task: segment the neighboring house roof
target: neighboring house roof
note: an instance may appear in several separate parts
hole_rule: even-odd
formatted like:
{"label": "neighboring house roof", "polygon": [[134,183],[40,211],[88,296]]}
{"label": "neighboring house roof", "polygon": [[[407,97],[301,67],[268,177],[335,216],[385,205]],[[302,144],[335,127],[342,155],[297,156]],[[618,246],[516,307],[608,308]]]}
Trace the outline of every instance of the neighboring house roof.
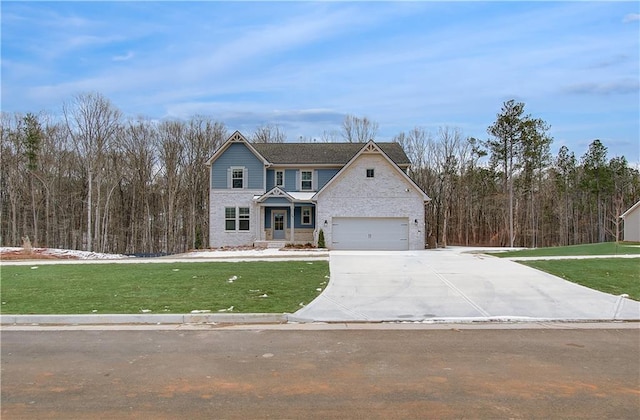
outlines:
{"label": "neighboring house roof", "polygon": [[[294,165],[305,164],[328,165],[338,165],[342,166],[348,163],[363,147],[365,143],[254,143],[253,146],[266,160],[275,165]],[[397,143],[376,143],[395,164],[401,166],[408,166],[410,162],[402,147]]]}
{"label": "neighboring house roof", "polygon": [[620,216],[620,218],[624,219],[625,218],[634,211],[640,207],[640,201],[638,201],[631,207]]}

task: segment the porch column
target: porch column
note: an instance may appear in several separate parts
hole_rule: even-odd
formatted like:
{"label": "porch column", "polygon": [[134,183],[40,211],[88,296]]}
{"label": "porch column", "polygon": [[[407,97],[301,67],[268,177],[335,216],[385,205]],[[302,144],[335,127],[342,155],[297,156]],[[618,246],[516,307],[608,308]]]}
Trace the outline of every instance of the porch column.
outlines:
{"label": "porch column", "polygon": [[295,216],[295,208],[294,204],[290,204],[290,229],[291,235],[290,239],[291,243],[295,242],[294,224]]}
{"label": "porch column", "polygon": [[259,230],[257,235],[259,241],[265,240],[264,235],[264,214],[265,210],[264,206],[259,205],[257,215],[258,219],[256,225],[257,225]]}

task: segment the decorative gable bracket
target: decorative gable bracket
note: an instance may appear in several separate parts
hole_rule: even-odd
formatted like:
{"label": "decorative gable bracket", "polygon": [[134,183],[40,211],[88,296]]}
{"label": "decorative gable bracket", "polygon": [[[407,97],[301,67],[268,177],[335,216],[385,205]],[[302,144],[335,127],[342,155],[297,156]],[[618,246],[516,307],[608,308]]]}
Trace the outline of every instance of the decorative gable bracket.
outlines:
{"label": "decorative gable bracket", "polygon": [[379,147],[374,142],[370,141],[370,142],[366,144],[364,148],[361,151],[361,153],[368,153],[366,154],[373,153],[381,154],[383,153]]}
{"label": "decorative gable bracket", "polygon": [[247,141],[244,137],[239,131],[235,131],[228,140],[230,142],[236,143],[239,142],[247,142]]}
{"label": "decorative gable bracket", "polygon": [[294,202],[294,198],[289,194],[278,187],[276,187],[262,195],[256,198],[255,199],[256,202],[262,202],[270,198],[276,197],[281,198],[285,198],[290,201]]}

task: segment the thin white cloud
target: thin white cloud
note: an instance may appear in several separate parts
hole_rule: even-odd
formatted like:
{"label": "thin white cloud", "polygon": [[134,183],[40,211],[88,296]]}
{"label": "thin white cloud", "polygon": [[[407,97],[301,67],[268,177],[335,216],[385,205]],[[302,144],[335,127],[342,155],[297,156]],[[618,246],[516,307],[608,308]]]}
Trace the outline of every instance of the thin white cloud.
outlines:
{"label": "thin white cloud", "polygon": [[571,85],[564,88],[564,91],[571,94],[593,94],[600,95],[623,94],[637,93],[640,89],[640,84],[639,80],[628,79],[610,82],[605,83],[599,82],[583,83]]}
{"label": "thin white cloud", "polygon": [[[188,3],[184,7],[162,2],[162,14],[142,3],[126,3],[125,10],[113,5],[113,14],[89,25],[91,15],[66,18],[75,25],[68,30],[50,27],[27,38],[27,48],[41,48],[27,59],[3,56],[3,106],[32,111],[68,100],[73,94],[87,90],[102,92],[127,114],[186,119],[197,114],[209,115],[236,128],[274,122],[309,137],[339,127],[342,114],[365,115],[380,124],[381,137],[387,138],[418,125],[430,127],[441,122],[469,130],[466,134],[482,137],[503,100],[518,97],[534,115],[542,115],[559,130],[570,125],[559,116],[574,108],[577,115],[590,115],[589,133],[607,122],[596,117],[606,112],[637,111],[638,83],[631,77],[638,72],[638,42],[618,20],[627,11],[603,2],[573,3],[533,3],[521,6],[496,3],[375,3],[257,3],[245,8],[225,3]],[[10,35],[19,51],[23,44],[19,31],[7,31],[3,22],[3,36]],[[33,64],[31,81],[21,75],[20,65]],[[17,24],[26,35],[35,24]],[[424,17],[426,23],[419,25],[414,16]]]}
{"label": "thin white cloud", "polygon": [[135,55],[132,51],[128,51],[126,54],[122,55],[117,55],[113,57],[112,56],[112,61],[127,61],[133,58]]}
{"label": "thin white cloud", "polygon": [[640,14],[636,13],[631,13],[626,15],[625,15],[623,19],[623,23],[627,23],[636,21],[640,21]]}

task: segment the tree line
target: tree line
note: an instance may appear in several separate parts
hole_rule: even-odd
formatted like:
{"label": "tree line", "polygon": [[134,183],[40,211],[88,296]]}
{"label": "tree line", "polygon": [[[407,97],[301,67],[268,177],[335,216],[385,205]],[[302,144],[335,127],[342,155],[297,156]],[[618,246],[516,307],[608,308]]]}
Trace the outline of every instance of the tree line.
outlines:
{"label": "tree line", "polygon": [[[224,123],[203,115],[188,119],[155,121],[144,118],[125,118],[115,105],[99,93],[83,93],[63,105],[61,115],[2,113],[0,120],[0,246],[18,246],[27,236],[35,246],[130,254],[173,253],[208,247],[208,174],[204,163],[230,135]],[[613,240],[619,237],[619,215],[640,197],[640,174],[622,157],[608,158],[606,146],[595,139],[581,158],[563,146],[556,157],[550,155],[549,125],[524,113],[524,104],[508,100],[488,130],[489,140],[467,138],[459,128],[443,127],[433,133],[419,127],[398,134],[393,140],[401,144],[412,162],[411,176],[433,200],[426,206],[430,240],[439,244],[539,246],[562,245]],[[378,125],[366,117],[346,116],[340,131],[323,132],[319,141],[364,142],[377,137]],[[278,125],[263,125],[249,136],[252,142],[286,142],[286,135]],[[316,141],[305,137],[295,141]]]}
{"label": "tree line", "polygon": [[432,204],[427,207],[429,234],[437,244],[540,247],[569,245],[620,240],[622,227],[619,216],[640,198],[640,172],[632,167],[624,156],[608,157],[606,146],[598,139],[592,141],[586,151],[579,157],[565,146],[561,146],[556,156],[551,155],[552,138],[549,134],[550,126],[544,121],[525,113],[523,103],[511,100],[504,103],[493,124],[487,128],[488,138],[484,140],[464,136],[458,128],[444,127],[433,133],[420,128],[398,134],[394,140],[402,144],[412,163],[411,176],[432,197]]}

